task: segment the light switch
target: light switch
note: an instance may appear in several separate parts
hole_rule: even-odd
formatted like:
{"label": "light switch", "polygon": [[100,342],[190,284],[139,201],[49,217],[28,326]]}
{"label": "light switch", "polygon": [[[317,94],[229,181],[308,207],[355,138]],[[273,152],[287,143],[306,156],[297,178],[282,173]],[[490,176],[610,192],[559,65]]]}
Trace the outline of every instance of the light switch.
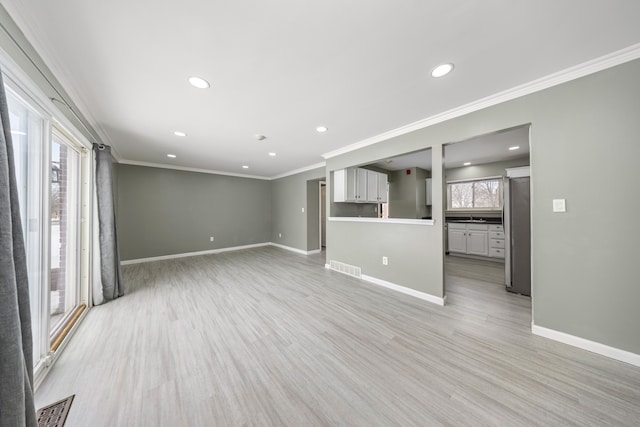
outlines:
{"label": "light switch", "polygon": [[306,212],[305,211],[305,208],[303,208],[305,207],[301,208],[302,213]]}
{"label": "light switch", "polygon": [[566,204],[565,199],[553,199],[553,212],[566,212]]}

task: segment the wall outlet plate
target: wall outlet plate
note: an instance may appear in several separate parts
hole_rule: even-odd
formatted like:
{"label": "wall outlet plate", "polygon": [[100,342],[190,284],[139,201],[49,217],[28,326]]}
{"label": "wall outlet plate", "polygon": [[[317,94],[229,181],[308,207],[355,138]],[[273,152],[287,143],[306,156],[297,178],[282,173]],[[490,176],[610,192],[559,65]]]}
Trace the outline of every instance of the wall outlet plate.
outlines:
{"label": "wall outlet plate", "polygon": [[384,256],[382,258],[382,264],[384,265],[388,265],[388,257]]}

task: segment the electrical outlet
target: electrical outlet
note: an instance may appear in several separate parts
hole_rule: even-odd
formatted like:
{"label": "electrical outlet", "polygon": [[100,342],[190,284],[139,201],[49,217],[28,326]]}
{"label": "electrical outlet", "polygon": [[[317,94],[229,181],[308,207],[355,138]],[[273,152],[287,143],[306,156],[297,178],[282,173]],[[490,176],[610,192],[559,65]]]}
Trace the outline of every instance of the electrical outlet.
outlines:
{"label": "electrical outlet", "polygon": [[211,236],[210,238],[210,242],[214,242],[214,236]]}
{"label": "electrical outlet", "polygon": [[387,256],[383,256],[382,259],[382,264],[384,265],[388,265],[388,258]]}
{"label": "electrical outlet", "polygon": [[301,208],[301,212],[304,213],[305,212],[305,208],[303,208],[305,207]]}
{"label": "electrical outlet", "polygon": [[282,238],[282,233],[279,233],[279,238]]}

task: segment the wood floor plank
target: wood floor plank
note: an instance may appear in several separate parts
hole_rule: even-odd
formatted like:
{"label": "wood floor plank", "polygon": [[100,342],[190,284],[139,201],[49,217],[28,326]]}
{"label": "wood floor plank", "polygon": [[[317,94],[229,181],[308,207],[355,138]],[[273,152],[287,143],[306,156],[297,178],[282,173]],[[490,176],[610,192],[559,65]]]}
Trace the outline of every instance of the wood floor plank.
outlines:
{"label": "wood floor plank", "polygon": [[323,255],[304,256],[266,247],[227,253],[126,266],[123,271],[129,292],[124,297],[91,310],[36,395],[38,407],[75,393],[76,397],[66,426],[303,426],[545,425],[637,425],[640,418],[640,369],[530,334],[530,298],[506,293],[500,282],[501,264],[454,260],[446,262],[447,305],[442,307],[325,269]]}

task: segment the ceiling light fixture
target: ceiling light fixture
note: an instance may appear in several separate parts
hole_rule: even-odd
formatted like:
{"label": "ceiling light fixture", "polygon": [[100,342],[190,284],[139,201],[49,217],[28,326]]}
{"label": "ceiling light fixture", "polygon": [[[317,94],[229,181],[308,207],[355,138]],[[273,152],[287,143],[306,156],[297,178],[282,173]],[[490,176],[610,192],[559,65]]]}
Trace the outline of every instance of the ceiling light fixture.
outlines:
{"label": "ceiling light fixture", "polygon": [[275,157],[276,155],[276,153],[274,152],[269,152],[268,155],[272,157]]}
{"label": "ceiling light fixture", "polygon": [[434,68],[431,72],[431,76],[435,78],[443,77],[444,76],[448,74],[454,69],[454,65],[451,63],[445,63],[447,64],[442,64]]}
{"label": "ceiling light fixture", "polygon": [[471,162],[467,162],[463,163],[463,166],[467,166],[471,165]]}
{"label": "ceiling light fixture", "polygon": [[174,154],[167,154],[167,157],[171,158],[175,158],[178,157]]}
{"label": "ceiling light fixture", "polygon": [[317,132],[323,133],[327,131],[328,129],[327,127],[323,126],[319,126],[316,128]]}
{"label": "ceiling light fixture", "polygon": [[242,167],[243,169],[247,169],[250,167],[247,165],[243,165]]}
{"label": "ceiling light fixture", "polygon": [[178,131],[174,131],[174,135],[181,137],[185,137],[188,135],[184,132]]}
{"label": "ceiling light fixture", "polygon": [[514,151],[512,150],[517,150],[521,147],[517,146],[512,146],[508,148],[510,149],[508,150]]}
{"label": "ceiling light fixture", "polygon": [[266,139],[268,137],[264,136],[266,135],[256,134],[255,137],[258,141],[262,141]]}
{"label": "ceiling light fixture", "polygon": [[209,82],[199,77],[193,76],[188,78],[188,80],[191,85],[197,88],[204,89],[209,88],[210,86]]}

